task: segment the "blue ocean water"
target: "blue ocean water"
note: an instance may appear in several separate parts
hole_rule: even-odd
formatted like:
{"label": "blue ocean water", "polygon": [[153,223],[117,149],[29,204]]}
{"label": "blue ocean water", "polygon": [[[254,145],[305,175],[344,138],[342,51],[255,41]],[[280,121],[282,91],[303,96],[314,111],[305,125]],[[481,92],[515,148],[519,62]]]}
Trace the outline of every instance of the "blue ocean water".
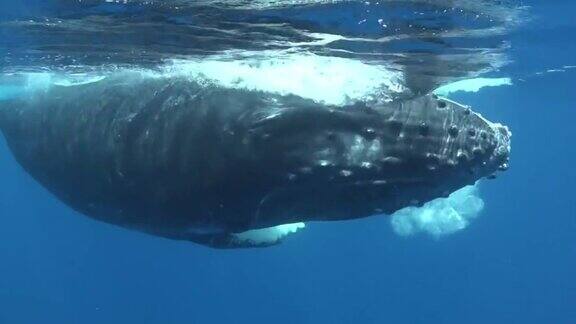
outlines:
{"label": "blue ocean water", "polygon": [[[575,136],[576,69],[568,68],[576,64],[576,25],[572,18],[576,4],[570,1],[529,2],[531,20],[505,37],[511,44],[508,53],[513,63],[488,75],[511,76],[514,85],[485,88],[476,93],[458,92],[452,98],[472,106],[490,119],[506,123],[514,131],[510,170],[480,187],[486,205],[481,215],[465,230],[437,239],[424,236],[402,237],[395,234],[384,217],[326,224],[313,223],[278,246],[264,249],[214,250],[188,243],[162,239],[100,223],[79,215],[57,200],[22,170],[3,141],[0,148],[0,323],[406,323],[576,323],[576,200],[574,196],[576,149],[572,142]],[[0,3],[0,18],[7,20],[44,10],[45,2]],[[1,88],[0,98],[19,95],[18,88]]]}

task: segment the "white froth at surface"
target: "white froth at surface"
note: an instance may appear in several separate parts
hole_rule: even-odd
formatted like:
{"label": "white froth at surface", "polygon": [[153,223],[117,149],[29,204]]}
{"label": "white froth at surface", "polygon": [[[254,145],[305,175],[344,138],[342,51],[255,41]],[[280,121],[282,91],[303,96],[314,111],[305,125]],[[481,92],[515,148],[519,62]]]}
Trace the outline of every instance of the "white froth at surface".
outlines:
{"label": "white froth at surface", "polygon": [[331,57],[326,57],[303,53],[293,54],[270,53],[265,56],[256,58],[246,57],[229,60],[218,58],[197,60],[174,61],[163,69],[163,74],[188,76],[194,79],[205,79],[221,86],[240,89],[257,90],[285,95],[292,94],[327,104],[340,105],[359,99],[371,99],[372,95],[376,94],[387,99],[393,94],[402,92],[402,74],[385,68],[379,65],[372,65],[351,59]]}
{"label": "white froth at surface", "polygon": [[391,224],[394,230],[398,235],[405,236],[411,236],[416,234],[423,233],[430,235],[436,238],[459,231],[466,228],[473,219],[477,217],[484,207],[484,203],[479,194],[477,185],[472,186],[467,186],[453,193],[448,198],[439,198],[431,201],[425,204],[421,207],[408,207],[395,212],[391,217]]}
{"label": "white froth at surface", "polygon": [[[232,53],[200,59],[171,60],[156,70],[129,68],[117,68],[109,75],[122,74],[155,78],[185,77],[202,83],[231,88],[268,92],[283,95],[295,95],[326,104],[342,105],[361,100],[370,100],[377,96],[379,100],[385,101],[404,91],[402,72],[393,70],[381,65],[369,64],[353,59],[320,56],[309,53],[297,52],[268,51],[259,53],[244,52],[240,54]],[[24,91],[32,91],[45,90],[54,85],[61,86],[72,86],[100,81],[105,78],[102,73],[88,73],[68,74],[56,72],[41,72],[37,73],[24,73],[25,84],[20,84]]]}

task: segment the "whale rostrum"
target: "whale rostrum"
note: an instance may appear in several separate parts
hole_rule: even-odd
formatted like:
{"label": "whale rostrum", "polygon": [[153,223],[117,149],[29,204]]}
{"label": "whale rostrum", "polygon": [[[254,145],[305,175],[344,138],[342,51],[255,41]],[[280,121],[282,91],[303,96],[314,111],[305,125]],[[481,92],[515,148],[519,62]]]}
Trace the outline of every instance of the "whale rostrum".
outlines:
{"label": "whale rostrum", "polygon": [[67,205],[86,215],[105,222],[173,239],[186,240],[218,248],[264,246],[277,243],[280,236],[258,241],[241,234],[281,225],[311,221],[345,220],[392,213],[407,206],[419,205],[436,198],[445,196],[464,186],[508,168],[511,134],[505,126],[490,122],[467,107],[432,94],[387,104],[358,103],[342,106],[332,106],[295,96],[220,87],[183,78],[137,78],[125,76],[111,76],[92,83],[73,86],[56,86],[28,97],[6,103],[0,109],[0,126],[16,159],[29,174]]}

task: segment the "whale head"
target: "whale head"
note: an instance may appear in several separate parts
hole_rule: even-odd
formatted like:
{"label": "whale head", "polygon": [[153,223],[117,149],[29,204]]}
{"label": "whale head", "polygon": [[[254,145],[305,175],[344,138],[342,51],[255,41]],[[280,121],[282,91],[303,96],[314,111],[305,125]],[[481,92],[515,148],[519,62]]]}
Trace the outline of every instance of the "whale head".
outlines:
{"label": "whale head", "polygon": [[268,215],[290,222],[313,220],[337,220],[357,218],[380,214],[389,214],[408,206],[418,206],[433,199],[447,196],[451,193],[482,178],[494,176],[497,171],[507,169],[510,150],[510,133],[506,127],[489,121],[465,106],[433,95],[427,95],[412,100],[380,105],[359,104],[343,107],[283,102],[281,109],[271,109],[251,126],[251,134],[259,140],[255,141],[254,156],[267,161],[261,165],[272,166],[266,171],[284,180],[263,199],[259,207],[259,222]]}

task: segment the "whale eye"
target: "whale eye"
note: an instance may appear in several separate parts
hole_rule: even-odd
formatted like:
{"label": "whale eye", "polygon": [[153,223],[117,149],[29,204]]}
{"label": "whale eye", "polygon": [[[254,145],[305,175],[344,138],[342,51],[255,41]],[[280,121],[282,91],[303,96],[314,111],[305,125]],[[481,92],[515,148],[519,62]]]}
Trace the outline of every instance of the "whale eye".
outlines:
{"label": "whale eye", "polygon": [[443,109],[447,107],[447,103],[444,101],[438,101],[437,106],[438,104],[438,108]]}

